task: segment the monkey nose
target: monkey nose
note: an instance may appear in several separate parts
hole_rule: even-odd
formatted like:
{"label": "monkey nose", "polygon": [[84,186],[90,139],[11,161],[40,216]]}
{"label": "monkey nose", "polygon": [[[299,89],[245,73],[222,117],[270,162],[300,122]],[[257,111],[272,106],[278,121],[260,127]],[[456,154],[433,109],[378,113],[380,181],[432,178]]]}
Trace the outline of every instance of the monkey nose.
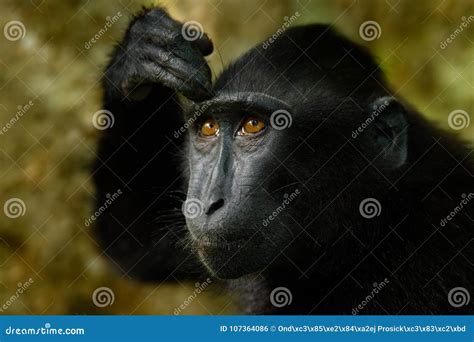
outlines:
{"label": "monkey nose", "polygon": [[222,207],[223,207],[224,203],[224,200],[221,198],[211,203],[208,208],[205,214],[209,216],[213,214],[216,211]]}

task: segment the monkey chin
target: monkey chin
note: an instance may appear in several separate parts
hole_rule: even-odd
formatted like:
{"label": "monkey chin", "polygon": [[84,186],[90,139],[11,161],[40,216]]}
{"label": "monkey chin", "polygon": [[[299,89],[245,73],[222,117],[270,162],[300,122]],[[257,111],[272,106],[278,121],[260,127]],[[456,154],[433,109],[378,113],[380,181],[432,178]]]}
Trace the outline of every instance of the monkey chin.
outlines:
{"label": "monkey chin", "polygon": [[197,252],[201,261],[210,272],[214,276],[221,279],[235,279],[251,273],[254,273],[262,270],[271,262],[272,258],[267,249],[262,246],[262,241],[246,240],[241,240],[233,242],[220,242],[212,243],[206,242],[197,244]]}

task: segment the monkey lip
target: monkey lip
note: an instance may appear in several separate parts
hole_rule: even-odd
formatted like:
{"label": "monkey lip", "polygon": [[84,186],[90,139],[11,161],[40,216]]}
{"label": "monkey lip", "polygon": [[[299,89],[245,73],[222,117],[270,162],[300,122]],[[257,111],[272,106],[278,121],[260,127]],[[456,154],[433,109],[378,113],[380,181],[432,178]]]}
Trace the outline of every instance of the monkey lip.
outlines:
{"label": "monkey lip", "polygon": [[195,243],[198,250],[201,251],[214,252],[233,251],[245,248],[246,247],[255,243],[257,239],[253,239],[250,237],[234,239],[228,239],[220,237],[213,237],[206,235],[195,239]]}
{"label": "monkey lip", "polygon": [[261,247],[266,243],[259,234],[248,234],[245,238],[234,236],[223,240],[222,236],[218,237],[214,235],[206,236],[194,239],[196,250],[200,260],[213,275],[220,279],[235,279],[244,275],[256,272],[266,266],[272,259],[264,252],[269,250]]}

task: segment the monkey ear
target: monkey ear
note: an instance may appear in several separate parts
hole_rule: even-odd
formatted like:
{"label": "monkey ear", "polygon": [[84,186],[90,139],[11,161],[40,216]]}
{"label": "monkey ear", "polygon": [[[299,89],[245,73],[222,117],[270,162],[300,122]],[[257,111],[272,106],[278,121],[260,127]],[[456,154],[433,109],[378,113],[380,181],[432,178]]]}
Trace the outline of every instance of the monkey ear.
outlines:
{"label": "monkey ear", "polygon": [[375,161],[380,167],[384,168],[393,169],[401,167],[406,161],[407,157],[408,129],[408,124],[406,118],[406,110],[401,104],[392,97],[387,96],[378,98],[370,104],[369,117],[373,118],[373,124],[369,126],[369,135],[371,143],[375,145],[375,152],[376,154]]}

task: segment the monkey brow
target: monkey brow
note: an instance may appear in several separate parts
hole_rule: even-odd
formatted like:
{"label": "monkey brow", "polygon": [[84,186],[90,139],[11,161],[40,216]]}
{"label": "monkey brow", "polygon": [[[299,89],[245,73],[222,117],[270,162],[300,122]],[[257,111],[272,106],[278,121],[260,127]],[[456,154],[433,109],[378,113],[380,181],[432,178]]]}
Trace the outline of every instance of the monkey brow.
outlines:
{"label": "monkey brow", "polygon": [[286,102],[267,94],[256,92],[235,92],[231,93],[220,93],[215,97],[209,100],[195,103],[187,112],[187,115],[191,115],[195,112],[199,111],[200,115],[205,114],[211,114],[221,112],[239,111],[240,112],[248,111],[253,112],[257,112],[263,114],[270,114],[278,110],[285,110],[291,113],[291,106]]}

